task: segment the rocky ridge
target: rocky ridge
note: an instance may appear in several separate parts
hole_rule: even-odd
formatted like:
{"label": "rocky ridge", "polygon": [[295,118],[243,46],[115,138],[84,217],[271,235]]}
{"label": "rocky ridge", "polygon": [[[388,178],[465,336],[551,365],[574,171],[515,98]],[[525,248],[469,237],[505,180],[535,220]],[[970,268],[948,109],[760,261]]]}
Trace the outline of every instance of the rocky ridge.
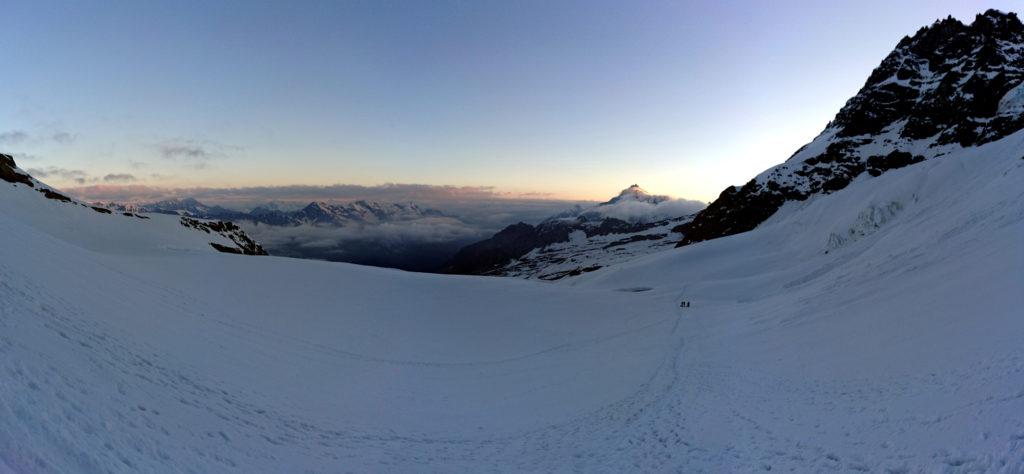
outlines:
{"label": "rocky ridge", "polygon": [[692,221],[674,229],[683,235],[680,246],[751,230],[775,213],[786,201],[806,199],[815,194],[837,192],[862,175],[876,177],[887,171],[942,156],[956,149],[984,144],[1006,136],[1024,127],[1024,27],[1016,14],[991,10],[979,15],[968,25],[950,17],[923,28],[911,37],[905,37],[871,74],[862,89],[849,100],[823,132],[784,163],[769,169],[742,186],[729,187]]}

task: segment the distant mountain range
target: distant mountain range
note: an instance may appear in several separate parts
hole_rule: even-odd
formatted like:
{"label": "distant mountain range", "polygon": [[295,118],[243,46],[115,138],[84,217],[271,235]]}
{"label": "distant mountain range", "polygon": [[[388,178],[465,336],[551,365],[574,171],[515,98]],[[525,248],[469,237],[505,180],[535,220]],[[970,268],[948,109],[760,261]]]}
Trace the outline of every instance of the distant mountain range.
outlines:
{"label": "distant mountain range", "polygon": [[[389,203],[361,200],[339,204],[315,201],[299,209],[283,210],[275,204],[266,204],[244,211],[206,204],[194,198],[180,198],[145,204],[102,203],[98,205],[120,212],[140,214],[167,214],[190,218],[234,222],[257,240],[273,255],[307,259],[324,260],[428,272],[435,271],[463,246],[479,238],[480,233],[456,217],[412,203]],[[441,229],[432,234],[431,229]]]}
{"label": "distant mountain range", "polygon": [[331,204],[324,202],[312,202],[301,209],[290,211],[280,210],[273,206],[259,206],[247,212],[207,205],[193,198],[166,200],[148,204],[134,205],[130,204],[104,203],[103,205],[114,210],[126,212],[172,214],[203,219],[242,221],[278,226],[291,226],[308,225],[341,227],[356,224],[374,224],[386,222],[406,221],[430,217],[443,217],[444,214],[436,210],[423,208],[413,203],[385,203],[361,200],[343,204]]}

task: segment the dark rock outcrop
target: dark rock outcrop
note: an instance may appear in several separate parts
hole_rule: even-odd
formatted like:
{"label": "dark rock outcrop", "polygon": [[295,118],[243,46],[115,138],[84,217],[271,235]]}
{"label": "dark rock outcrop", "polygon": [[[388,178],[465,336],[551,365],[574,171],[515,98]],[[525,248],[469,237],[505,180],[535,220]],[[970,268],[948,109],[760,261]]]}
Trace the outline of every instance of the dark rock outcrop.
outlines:
{"label": "dark rock outcrop", "polygon": [[872,156],[868,158],[866,165],[866,169],[869,174],[876,177],[880,175],[887,170],[901,168],[919,162],[924,161],[924,157],[920,155],[912,155],[911,153],[902,151],[894,151],[884,156]]}
{"label": "dark rock outcrop", "polygon": [[24,184],[30,187],[34,187],[34,183],[29,175],[17,172],[15,162],[12,156],[4,154],[0,154],[0,179],[12,183],[19,183]]}
{"label": "dark rock outcrop", "polygon": [[37,191],[43,194],[45,198],[49,199],[56,200],[63,202],[71,203],[73,200],[69,197],[57,192],[47,188],[41,188]]}

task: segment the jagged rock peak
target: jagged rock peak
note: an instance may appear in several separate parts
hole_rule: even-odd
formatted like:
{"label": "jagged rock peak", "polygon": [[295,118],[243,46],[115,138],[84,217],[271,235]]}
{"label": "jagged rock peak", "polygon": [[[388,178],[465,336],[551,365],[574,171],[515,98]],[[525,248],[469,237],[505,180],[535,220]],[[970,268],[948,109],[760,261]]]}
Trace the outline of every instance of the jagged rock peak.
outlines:
{"label": "jagged rock peak", "polygon": [[888,127],[897,127],[902,138],[919,139],[937,136],[936,144],[959,143],[964,146],[987,142],[999,137],[1007,126],[1004,120],[988,123],[998,112],[999,100],[1024,77],[1024,27],[1015,14],[989,10],[968,25],[950,17],[920,29],[914,36],[904,38],[872,73],[859,93],[848,101],[829,126],[840,138],[879,133]]}

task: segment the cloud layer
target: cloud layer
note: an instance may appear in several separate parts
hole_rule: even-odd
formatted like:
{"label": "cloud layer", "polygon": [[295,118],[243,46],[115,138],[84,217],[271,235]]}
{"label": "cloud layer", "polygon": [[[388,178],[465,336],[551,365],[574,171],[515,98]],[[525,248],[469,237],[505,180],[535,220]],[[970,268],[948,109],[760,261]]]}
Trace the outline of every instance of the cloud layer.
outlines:
{"label": "cloud layer", "polygon": [[43,144],[41,143],[51,142],[63,145],[71,144],[77,139],[77,135],[69,132],[60,130],[49,133],[33,133],[23,130],[9,130],[0,132],[0,145],[19,145],[28,143]]}
{"label": "cloud layer", "polygon": [[186,139],[169,139],[155,145],[158,154],[165,160],[186,164],[197,169],[203,169],[207,167],[210,160],[226,157],[242,148],[208,140]]}
{"label": "cloud layer", "polygon": [[0,132],[0,144],[9,145],[16,145],[22,143],[28,139],[28,135],[26,132],[19,130],[11,130],[13,131]]}
{"label": "cloud layer", "polygon": [[89,176],[84,170],[63,168],[61,167],[50,166],[43,168],[30,168],[26,170],[29,174],[38,179],[54,178],[60,180],[74,182],[78,184],[85,184],[89,182],[94,182],[97,180]]}
{"label": "cloud layer", "polygon": [[136,181],[137,179],[134,175],[127,173],[111,173],[113,174],[108,174],[103,177],[103,182],[114,183],[127,183]]}

